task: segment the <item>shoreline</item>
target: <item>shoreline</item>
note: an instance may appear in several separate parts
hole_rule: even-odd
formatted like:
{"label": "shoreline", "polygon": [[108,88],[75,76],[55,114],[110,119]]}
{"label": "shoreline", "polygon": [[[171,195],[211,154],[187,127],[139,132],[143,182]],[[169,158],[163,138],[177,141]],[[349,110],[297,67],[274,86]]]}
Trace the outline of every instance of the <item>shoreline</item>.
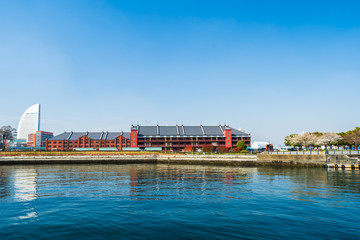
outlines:
{"label": "shoreline", "polygon": [[29,156],[20,155],[14,156],[0,156],[0,165],[19,165],[42,164],[129,164],[150,163],[155,164],[159,163],[172,164],[201,165],[238,166],[253,166],[293,167],[323,167],[326,162],[326,155],[304,155],[294,156],[261,154],[257,155],[230,155],[225,154],[209,155],[176,154],[162,154],[134,154],[86,155],[61,155],[45,156],[41,155]]}

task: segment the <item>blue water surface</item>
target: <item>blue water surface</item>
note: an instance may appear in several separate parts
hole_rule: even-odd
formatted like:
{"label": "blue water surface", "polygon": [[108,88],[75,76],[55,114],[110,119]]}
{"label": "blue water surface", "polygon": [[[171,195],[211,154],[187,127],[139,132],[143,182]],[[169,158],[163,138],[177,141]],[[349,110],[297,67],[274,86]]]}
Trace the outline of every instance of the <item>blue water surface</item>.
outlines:
{"label": "blue water surface", "polygon": [[148,164],[115,165],[50,165],[0,166],[0,239],[155,239],[360,239],[360,170],[330,170],[319,168],[250,168],[207,166]]}

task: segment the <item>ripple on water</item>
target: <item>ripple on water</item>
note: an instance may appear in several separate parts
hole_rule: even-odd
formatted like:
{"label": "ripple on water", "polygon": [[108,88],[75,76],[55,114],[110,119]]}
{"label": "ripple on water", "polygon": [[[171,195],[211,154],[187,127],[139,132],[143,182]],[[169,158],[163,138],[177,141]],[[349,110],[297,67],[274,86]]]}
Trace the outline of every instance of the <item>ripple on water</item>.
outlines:
{"label": "ripple on water", "polygon": [[1,218],[0,223],[1,239],[107,239],[111,238],[132,239],[191,239],[231,239],[235,238],[256,239],[270,239],[289,238],[302,239],[357,238],[360,234],[360,229],[355,222],[360,213],[360,171],[328,171],[324,169],[301,169],[247,168],[230,167],[135,164],[133,165],[77,165],[1,166],[0,185]]}

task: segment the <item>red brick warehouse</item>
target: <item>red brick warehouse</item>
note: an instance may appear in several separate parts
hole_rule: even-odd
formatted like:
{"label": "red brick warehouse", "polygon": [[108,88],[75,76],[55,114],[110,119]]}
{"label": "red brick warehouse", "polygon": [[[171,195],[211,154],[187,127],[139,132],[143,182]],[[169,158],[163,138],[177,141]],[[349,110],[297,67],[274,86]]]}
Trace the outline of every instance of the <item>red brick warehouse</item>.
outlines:
{"label": "red brick warehouse", "polygon": [[243,140],[249,147],[251,143],[251,138],[250,134],[238,130],[225,125],[223,126],[189,126],[178,125],[174,126],[131,126],[131,147],[137,147],[141,149],[144,149],[148,147],[160,147],[165,151],[180,151],[189,146],[200,148],[204,145],[212,145],[216,147],[236,147],[237,141]]}
{"label": "red brick warehouse", "polygon": [[181,151],[188,147],[192,147],[201,148],[205,145],[212,145],[216,147],[235,147],[238,141],[243,140],[250,147],[251,135],[225,125],[213,126],[185,126],[181,125],[171,126],[137,126],[131,126],[130,132],[65,132],[46,141],[46,150],[69,151],[77,149],[91,148],[95,150],[111,148],[122,151],[125,146],[130,150],[153,148],[160,148],[164,151]]}
{"label": "red brick warehouse", "polygon": [[51,151],[70,151],[75,149],[88,148],[92,148],[98,151],[100,148],[107,149],[116,149],[121,151],[123,147],[130,147],[130,134],[125,132],[65,132],[46,141],[46,150]]}

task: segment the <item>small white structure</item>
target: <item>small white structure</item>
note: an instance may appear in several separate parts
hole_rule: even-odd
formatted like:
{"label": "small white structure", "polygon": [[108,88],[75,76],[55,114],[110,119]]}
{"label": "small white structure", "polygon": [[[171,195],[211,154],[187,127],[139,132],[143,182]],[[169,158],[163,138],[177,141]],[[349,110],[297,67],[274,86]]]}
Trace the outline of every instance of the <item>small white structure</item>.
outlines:
{"label": "small white structure", "polygon": [[265,147],[271,143],[267,142],[260,141],[258,142],[253,142],[251,146],[251,148],[253,148],[255,150],[263,150],[267,148]]}
{"label": "small white structure", "polygon": [[20,120],[17,130],[17,139],[20,140],[27,140],[28,134],[33,133],[40,130],[40,104],[37,104],[30,106],[23,114]]}

